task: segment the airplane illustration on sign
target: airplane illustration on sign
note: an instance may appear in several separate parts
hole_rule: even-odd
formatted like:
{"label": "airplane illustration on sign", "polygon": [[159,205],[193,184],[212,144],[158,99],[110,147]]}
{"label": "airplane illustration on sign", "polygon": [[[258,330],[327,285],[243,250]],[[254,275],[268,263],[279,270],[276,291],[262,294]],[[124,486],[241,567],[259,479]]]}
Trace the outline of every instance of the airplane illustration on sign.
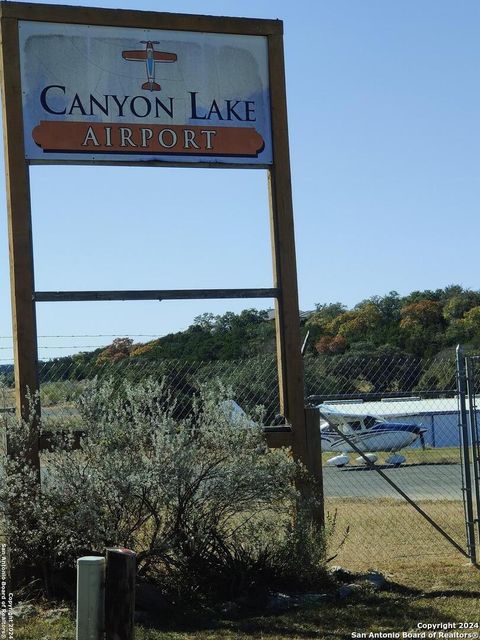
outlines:
{"label": "airplane illustration on sign", "polygon": [[165,63],[170,62],[175,62],[177,59],[177,55],[172,53],[157,51],[154,49],[154,45],[160,43],[157,41],[141,41],[141,43],[146,45],[145,50],[130,50],[122,51],[122,56],[125,60],[132,61],[145,61],[146,65],[147,81],[142,85],[142,89],[153,91],[161,91],[161,86],[155,80],[155,66],[157,62]]}

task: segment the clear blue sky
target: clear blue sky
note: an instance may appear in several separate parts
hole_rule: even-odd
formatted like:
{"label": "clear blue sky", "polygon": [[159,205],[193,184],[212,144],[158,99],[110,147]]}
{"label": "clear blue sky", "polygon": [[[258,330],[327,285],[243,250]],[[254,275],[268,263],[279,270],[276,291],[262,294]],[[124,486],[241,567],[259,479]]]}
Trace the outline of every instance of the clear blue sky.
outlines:
{"label": "clear blue sky", "polygon": [[[300,306],[309,310],[318,302],[340,301],[350,306],[371,295],[441,287],[454,283],[479,290],[478,245],[480,234],[480,3],[476,0],[321,0],[317,2],[205,0],[201,3],[185,0],[148,0],[103,2],[97,6],[284,19],[287,84]],[[268,211],[267,178],[263,171],[100,167],[32,167],[31,176],[36,279],[36,290],[88,289],[258,287],[272,285]],[[38,328],[40,336],[164,334],[187,327],[196,315],[205,312],[219,313],[260,305],[258,301],[38,304]],[[0,227],[1,309],[0,336],[11,335],[6,214]],[[59,355],[70,351],[45,349],[48,345],[69,346],[107,343],[108,338],[41,338],[41,357]],[[2,180],[0,198],[4,212],[5,198]],[[2,361],[10,355],[5,349],[0,352]]]}

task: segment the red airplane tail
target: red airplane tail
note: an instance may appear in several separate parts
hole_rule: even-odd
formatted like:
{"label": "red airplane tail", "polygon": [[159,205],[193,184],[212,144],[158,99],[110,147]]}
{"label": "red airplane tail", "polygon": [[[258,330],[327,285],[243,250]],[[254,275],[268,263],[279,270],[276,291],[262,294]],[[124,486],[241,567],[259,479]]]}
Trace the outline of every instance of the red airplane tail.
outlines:
{"label": "red airplane tail", "polygon": [[146,90],[155,91],[159,91],[161,90],[161,86],[157,83],[152,81],[147,81],[142,85],[142,89]]}

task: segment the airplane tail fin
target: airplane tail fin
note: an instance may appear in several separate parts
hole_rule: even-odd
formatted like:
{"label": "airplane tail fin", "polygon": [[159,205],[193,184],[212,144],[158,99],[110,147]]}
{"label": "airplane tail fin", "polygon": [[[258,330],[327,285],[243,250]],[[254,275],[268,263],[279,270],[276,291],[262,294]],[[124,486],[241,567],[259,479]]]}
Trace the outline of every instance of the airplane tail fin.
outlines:
{"label": "airplane tail fin", "polygon": [[161,86],[157,83],[153,81],[147,81],[142,85],[142,89],[146,90],[155,91],[159,91],[161,90]]}

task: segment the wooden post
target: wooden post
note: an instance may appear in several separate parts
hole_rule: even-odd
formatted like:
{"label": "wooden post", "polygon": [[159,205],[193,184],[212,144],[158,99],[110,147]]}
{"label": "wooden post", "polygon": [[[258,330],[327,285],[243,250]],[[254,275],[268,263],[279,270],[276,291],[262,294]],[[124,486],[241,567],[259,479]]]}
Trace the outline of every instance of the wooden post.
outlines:
{"label": "wooden post", "polygon": [[[30,201],[29,170],[25,158],[19,56],[18,23],[15,18],[8,18],[1,16],[1,54],[5,160],[7,199],[11,290],[15,377],[16,406],[17,416],[26,419],[30,417],[29,394],[34,396],[38,388],[37,361],[37,337],[34,295],[34,275]],[[38,434],[37,421],[33,420],[27,457],[31,465],[39,471]]]}
{"label": "wooden post", "polygon": [[133,640],[134,632],[135,588],[136,564],[136,555],[133,551],[123,548],[108,548],[106,552],[105,614],[105,626],[106,640]]}
{"label": "wooden post", "polygon": [[323,528],[325,522],[324,507],[323,474],[320,423],[320,414],[317,408],[307,407],[305,410],[306,424],[307,442],[308,460],[307,469],[313,478],[315,485],[313,490],[316,500],[316,505],[313,514],[314,523]]}
{"label": "wooden post", "polygon": [[303,362],[301,356],[300,323],[298,297],[290,168],[288,138],[288,130],[283,57],[283,34],[269,35],[269,63],[271,98],[273,155],[274,161],[269,174],[271,226],[274,284],[279,291],[279,296],[276,302],[276,320],[277,354],[280,400],[280,409],[292,426],[293,451],[295,458],[307,465],[308,461],[304,406]]}

